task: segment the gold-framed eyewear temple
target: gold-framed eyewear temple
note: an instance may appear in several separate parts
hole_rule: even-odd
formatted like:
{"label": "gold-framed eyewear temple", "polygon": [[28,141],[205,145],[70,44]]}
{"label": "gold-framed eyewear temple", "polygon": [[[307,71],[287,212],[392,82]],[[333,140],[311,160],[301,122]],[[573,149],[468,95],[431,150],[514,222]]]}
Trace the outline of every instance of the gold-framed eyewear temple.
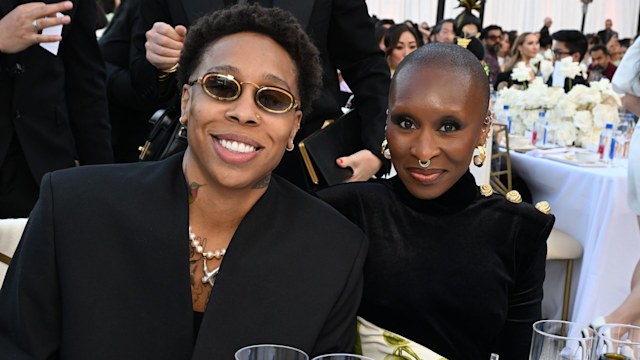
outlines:
{"label": "gold-framed eyewear temple", "polygon": [[234,76],[228,74],[214,73],[207,73],[201,77],[188,83],[192,87],[195,83],[199,83],[206,94],[212,98],[221,101],[233,101],[240,97],[242,90],[242,85],[247,84],[254,86],[257,90],[254,99],[257,105],[266,111],[271,113],[280,114],[286,113],[292,109],[298,109],[299,105],[293,94],[286,90],[275,86],[261,86],[255,83],[248,81],[237,81]]}

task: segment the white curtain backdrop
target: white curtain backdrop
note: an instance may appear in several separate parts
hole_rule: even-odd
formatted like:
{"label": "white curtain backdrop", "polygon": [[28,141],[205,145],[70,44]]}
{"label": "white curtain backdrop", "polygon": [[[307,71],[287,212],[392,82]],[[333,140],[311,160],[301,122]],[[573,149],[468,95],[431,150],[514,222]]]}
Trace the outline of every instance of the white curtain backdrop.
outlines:
{"label": "white curtain backdrop", "polygon": [[[563,29],[575,29],[580,30],[582,19],[582,4],[580,0],[486,0],[483,26],[498,24],[506,30],[531,31],[539,31],[543,24],[543,19],[548,16],[553,19],[551,33]],[[620,38],[635,37],[638,26],[640,6],[640,0],[594,0],[589,6],[585,22],[585,33],[594,33],[604,28],[604,21],[608,18],[612,19],[614,30],[619,32]],[[375,15],[379,18],[390,18],[398,22],[408,19],[418,22],[426,21],[431,27],[435,24],[438,0],[366,0],[371,15]],[[462,9],[455,7],[459,4],[457,0],[445,0],[444,18],[452,18],[458,15]]]}

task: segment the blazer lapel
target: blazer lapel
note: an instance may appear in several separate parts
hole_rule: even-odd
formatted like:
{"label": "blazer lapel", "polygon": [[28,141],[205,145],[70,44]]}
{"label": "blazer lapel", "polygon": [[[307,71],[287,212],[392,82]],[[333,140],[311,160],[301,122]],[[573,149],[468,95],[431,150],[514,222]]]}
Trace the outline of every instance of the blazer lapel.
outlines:
{"label": "blazer lapel", "polygon": [[199,18],[204,15],[216,10],[224,8],[224,0],[182,0],[182,4],[189,24],[193,24]]}
{"label": "blazer lapel", "polygon": [[301,25],[303,29],[307,29],[309,24],[310,16],[314,6],[315,0],[274,0],[274,7],[278,7],[290,11],[297,18]]}

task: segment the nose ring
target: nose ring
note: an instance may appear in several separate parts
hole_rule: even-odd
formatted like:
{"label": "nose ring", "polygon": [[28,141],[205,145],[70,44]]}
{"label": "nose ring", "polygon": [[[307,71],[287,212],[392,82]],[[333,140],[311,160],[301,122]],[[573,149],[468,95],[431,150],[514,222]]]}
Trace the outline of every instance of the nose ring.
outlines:
{"label": "nose ring", "polygon": [[423,163],[419,158],[418,163],[421,168],[428,168],[430,166],[431,160],[429,159],[425,162]]}

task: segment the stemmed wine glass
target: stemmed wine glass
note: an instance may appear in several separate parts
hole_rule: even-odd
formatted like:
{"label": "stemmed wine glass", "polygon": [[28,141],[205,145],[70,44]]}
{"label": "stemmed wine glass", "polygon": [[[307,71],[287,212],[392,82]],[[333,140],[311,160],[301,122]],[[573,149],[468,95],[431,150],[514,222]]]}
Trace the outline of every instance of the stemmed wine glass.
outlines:
{"label": "stemmed wine glass", "polygon": [[631,325],[617,324],[605,324],[598,329],[598,339],[595,347],[593,360],[605,360],[609,359],[630,360],[636,360],[640,359],[640,327]]}

